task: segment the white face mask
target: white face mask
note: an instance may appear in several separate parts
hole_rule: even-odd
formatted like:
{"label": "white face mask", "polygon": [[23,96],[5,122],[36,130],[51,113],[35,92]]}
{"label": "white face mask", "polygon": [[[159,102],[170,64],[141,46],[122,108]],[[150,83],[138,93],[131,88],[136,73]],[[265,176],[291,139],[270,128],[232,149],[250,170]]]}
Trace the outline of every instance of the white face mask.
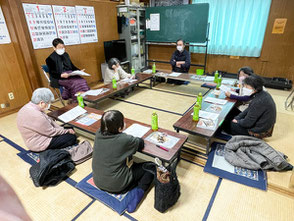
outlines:
{"label": "white face mask", "polygon": [[253,90],[245,87],[243,87],[243,96],[249,96],[253,94]]}
{"label": "white face mask", "polygon": [[63,55],[65,52],[65,48],[61,48],[63,49],[56,49],[56,53],[59,55]]}
{"label": "white face mask", "polygon": [[240,75],[239,80],[241,83],[245,80],[245,76],[241,76]]}
{"label": "white face mask", "polygon": [[183,49],[183,47],[181,46],[177,46],[177,50],[181,52]]}
{"label": "white face mask", "polygon": [[51,103],[49,103],[46,109],[47,110],[49,110],[51,105]]}

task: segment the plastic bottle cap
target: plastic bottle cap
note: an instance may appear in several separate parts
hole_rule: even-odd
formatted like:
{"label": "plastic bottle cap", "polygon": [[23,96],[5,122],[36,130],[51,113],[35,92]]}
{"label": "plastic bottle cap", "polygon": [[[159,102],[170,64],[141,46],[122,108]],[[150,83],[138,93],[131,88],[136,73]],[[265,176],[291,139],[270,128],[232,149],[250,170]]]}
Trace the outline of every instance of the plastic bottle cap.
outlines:
{"label": "plastic bottle cap", "polygon": [[199,96],[202,96],[202,94],[203,93],[199,92]]}

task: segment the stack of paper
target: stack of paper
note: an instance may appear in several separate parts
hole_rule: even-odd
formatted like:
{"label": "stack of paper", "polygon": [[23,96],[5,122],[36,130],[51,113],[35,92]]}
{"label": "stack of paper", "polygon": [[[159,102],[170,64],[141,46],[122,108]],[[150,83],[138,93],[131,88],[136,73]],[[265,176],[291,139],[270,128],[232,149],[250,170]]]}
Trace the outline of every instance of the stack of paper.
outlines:
{"label": "stack of paper", "polygon": [[77,71],[74,71],[68,74],[71,76],[79,75],[82,76],[91,76],[91,75],[85,72],[80,70],[75,70]]}
{"label": "stack of paper", "polygon": [[231,90],[231,88],[226,86],[222,84],[220,87],[220,90],[224,91],[226,94],[227,91],[234,95],[238,95],[235,91]]}
{"label": "stack of paper", "polygon": [[172,73],[168,75],[171,77],[177,77],[181,75],[183,73],[173,72]]}
{"label": "stack of paper", "polygon": [[214,77],[212,76],[207,76],[204,80],[204,81],[209,82],[213,82],[214,81]]}
{"label": "stack of paper", "polygon": [[73,108],[70,110],[59,116],[58,118],[62,121],[66,123],[71,121],[75,119],[81,115],[87,112],[86,110],[79,106],[75,106],[77,107]]}
{"label": "stack of paper", "polygon": [[125,133],[133,136],[136,137],[142,138],[150,129],[150,127],[143,126],[139,124],[135,124],[137,123],[133,124],[123,131]]}
{"label": "stack of paper", "polygon": [[236,79],[222,79],[222,84],[233,85],[236,83]]}
{"label": "stack of paper", "polygon": [[146,140],[155,144],[158,145],[162,146],[169,149],[173,148],[177,143],[180,139],[176,137],[168,135],[157,131],[152,133],[146,138]]}
{"label": "stack of paper", "polygon": [[[213,113],[205,111],[200,110],[199,113],[199,117],[202,118],[206,119],[217,120],[219,115],[220,114],[214,113]],[[190,114],[193,115],[193,114],[194,113]]]}
{"label": "stack of paper", "polygon": [[227,103],[227,100],[210,97],[206,97],[204,101],[210,103],[218,104],[223,105]]}

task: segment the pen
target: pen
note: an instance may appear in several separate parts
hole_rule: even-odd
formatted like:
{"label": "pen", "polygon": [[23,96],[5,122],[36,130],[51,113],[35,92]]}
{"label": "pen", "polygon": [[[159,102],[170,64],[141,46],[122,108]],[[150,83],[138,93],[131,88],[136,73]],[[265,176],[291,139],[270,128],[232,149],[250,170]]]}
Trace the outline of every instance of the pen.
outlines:
{"label": "pen", "polygon": [[169,150],[166,148],[159,145],[156,145],[156,147],[157,147],[168,152]]}

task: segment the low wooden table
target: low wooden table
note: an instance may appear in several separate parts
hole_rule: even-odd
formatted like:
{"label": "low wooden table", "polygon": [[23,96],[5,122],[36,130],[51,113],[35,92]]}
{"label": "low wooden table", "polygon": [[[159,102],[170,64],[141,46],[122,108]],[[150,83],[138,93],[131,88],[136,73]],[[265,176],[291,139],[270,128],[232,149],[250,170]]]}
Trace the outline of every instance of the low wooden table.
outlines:
{"label": "low wooden table", "polygon": [[[222,110],[219,114],[216,128],[212,130],[210,129],[206,129],[198,127],[197,126],[198,122],[193,121],[193,117],[192,114],[194,110],[193,109],[193,108],[189,111],[183,116],[174,124],[173,125],[174,129],[178,132],[181,131],[186,132],[192,135],[197,135],[205,138],[207,142],[206,146],[205,147],[207,156],[210,150],[211,140],[213,137],[215,133],[222,124],[227,115],[231,110],[234,106],[236,101],[226,98],[224,94],[220,97],[216,97],[213,93],[212,89],[203,99],[202,106],[201,110],[206,110],[206,109],[211,103],[204,102],[205,98],[208,96],[216,98],[225,99],[228,101],[225,105],[222,105]],[[200,146],[202,145],[197,144]]]}
{"label": "low wooden table", "polygon": [[[158,72],[153,75],[156,77],[162,77],[166,79],[180,80],[185,81],[193,81],[195,83],[203,85],[201,84],[206,83],[214,83],[213,81],[209,82],[210,81],[204,81],[204,78],[208,76],[206,75],[199,75],[186,73],[182,73],[178,76],[170,76],[169,74],[173,73],[171,72],[167,72],[161,71],[159,70]],[[221,78],[224,80],[222,81],[229,80],[234,80],[234,84],[235,83],[237,82],[237,79],[225,78]],[[213,77],[212,75],[211,77]],[[164,74],[161,74],[162,73]]]}
{"label": "low wooden table", "polygon": [[[143,137],[145,144],[144,150],[143,148],[142,153],[146,154],[153,157],[157,157],[165,163],[171,164],[175,160],[179,160],[180,156],[180,152],[181,148],[186,141],[187,140],[187,136],[171,131],[159,128],[158,132],[163,132],[169,135],[176,137],[180,139],[173,148],[169,149],[169,151],[166,151],[159,148],[153,143],[144,139],[147,137],[153,132],[151,129],[150,125],[145,124],[137,121],[125,118],[126,127],[128,127],[135,123],[145,126],[150,127],[150,129]],[[95,135],[96,131],[100,128],[101,120],[96,121],[96,122],[89,126],[82,125],[78,123],[73,120],[67,123],[69,125],[79,129],[90,134]],[[76,104],[73,104],[66,106],[55,111],[53,111],[47,114],[54,119],[59,120],[57,117],[76,106]],[[85,107],[88,113],[93,113],[101,115],[105,112],[93,108]]]}
{"label": "low wooden table", "polygon": [[88,102],[94,103],[98,103],[100,101],[113,96],[120,93],[125,91],[130,88],[135,86],[138,84],[143,82],[147,80],[150,80],[150,88],[152,88],[152,85],[154,76],[151,74],[137,73],[136,76],[137,81],[130,83],[123,82],[121,81],[117,83],[117,89],[113,89],[112,83],[106,84],[99,87],[98,89],[105,88],[110,90],[96,96],[92,96],[88,95],[84,97],[84,100]]}

